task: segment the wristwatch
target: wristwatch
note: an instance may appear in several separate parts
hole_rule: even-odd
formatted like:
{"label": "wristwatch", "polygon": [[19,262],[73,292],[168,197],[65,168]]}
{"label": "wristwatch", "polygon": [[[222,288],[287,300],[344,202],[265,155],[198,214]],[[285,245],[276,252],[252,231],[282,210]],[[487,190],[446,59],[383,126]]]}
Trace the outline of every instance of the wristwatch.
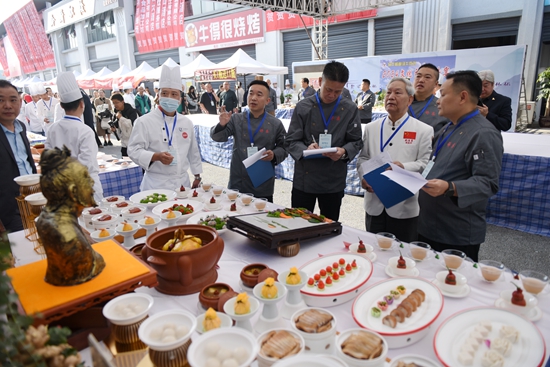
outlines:
{"label": "wristwatch", "polygon": [[203,180],[202,179],[200,175],[194,175],[195,180],[199,180],[199,182]]}
{"label": "wristwatch", "polygon": [[448,181],[449,182],[447,182],[449,186],[447,190],[445,191],[444,195],[448,197],[453,197],[455,193],[455,189],[453,183]]}
{"label": "wristwatch", "polygon": [[340,160],[344,160],[348,158],[347,151],[344,149],[345,152],[344,153],[340,158]]}

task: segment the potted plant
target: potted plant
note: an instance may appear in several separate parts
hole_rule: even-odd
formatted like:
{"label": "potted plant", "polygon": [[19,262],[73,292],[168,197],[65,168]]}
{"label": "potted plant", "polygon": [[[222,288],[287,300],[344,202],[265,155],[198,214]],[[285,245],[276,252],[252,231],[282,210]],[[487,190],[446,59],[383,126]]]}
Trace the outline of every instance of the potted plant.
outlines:
{"label": "potted plant", "polygon": [[550,127],[550,67],[542,71],[538,76],[537,81],[539,88],[539,92],[537,96],[537,100],[544,99],[546,100],[545,111],[544,115],[540,117],[539,124],[542,127]]}

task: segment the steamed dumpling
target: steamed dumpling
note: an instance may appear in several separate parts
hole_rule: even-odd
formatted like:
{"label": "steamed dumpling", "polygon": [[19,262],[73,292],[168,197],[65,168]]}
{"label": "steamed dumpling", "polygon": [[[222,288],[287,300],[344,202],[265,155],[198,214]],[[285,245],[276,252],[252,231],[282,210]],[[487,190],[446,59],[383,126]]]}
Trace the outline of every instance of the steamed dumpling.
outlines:
{"label": "steamed dumpling", "polygon": [[501,354],[493,350],[488,350],[490,351],[486,351],[482,358],[481,362],[483,367],[503,367],[504,363],[504,359]]}
{"label": "steamed dumpling", "polygon": [[248,294],[245,292],[238,294],[235,304],[234,309],[235,314],[237,315],[241,315],[248,314],[250,311],[250,302],[248,298]]}
{"label": "steamed dumpling", "polygon": [[501,338],[504,338],[508,340],[512,343],[516,343],[519,339],[519,331],[513,327],[505,325],[501,327],[499,334]]}
{"label": "steamed dumpling", "polygon": [[215,329],[220,328],[221,324],[221,320],[218,316],[216,312],[213,308],[209,308],[206,313],[203,322],[203,327],[204,331],[209,331]]}
{"label": "steamed dumpling", "polygon": [[499,338],[495,338],[495,339],[491,341],[491,344],[490,349],[495,351],[506,357],[510,354],[512,347],[511,343],[507,339]]}

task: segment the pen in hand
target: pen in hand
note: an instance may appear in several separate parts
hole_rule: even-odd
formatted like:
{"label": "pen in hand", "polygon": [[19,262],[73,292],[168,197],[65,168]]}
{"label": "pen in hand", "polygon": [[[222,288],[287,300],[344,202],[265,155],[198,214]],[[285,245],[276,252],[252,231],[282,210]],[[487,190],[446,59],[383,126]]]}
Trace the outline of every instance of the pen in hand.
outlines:
{"label": "pen in hand", "polygon": [[311,136],[314,144],[318,144],[317,143],[313,135],[313,133]]}

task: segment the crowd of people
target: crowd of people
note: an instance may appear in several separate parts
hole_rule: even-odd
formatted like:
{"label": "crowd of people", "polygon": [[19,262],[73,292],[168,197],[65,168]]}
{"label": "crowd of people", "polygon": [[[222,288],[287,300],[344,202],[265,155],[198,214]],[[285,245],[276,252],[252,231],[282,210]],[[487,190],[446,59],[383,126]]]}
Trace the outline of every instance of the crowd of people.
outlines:
{"label": "crowd of people", "polygon": [[[501,131],[511,127],[511,99],[494,92],[494,74],[490,71],[458,71],[441,78],[437,66],[424,63],[416,72],[413,84],[405,78],[392,78],[383,101],[388,116],[372,121],[372,109],[378,96],[370,90],[370,81],[363,78],[360,91],[353,100],[345,86],[349,78],[349,69],[341,62],[331,61],[325,65],[317,92],[305,77],[301,80],[302,88],[287,131],[274,113],[280,98],[295,93],[287,81],[282,92],[269,80],[254,79],[245,90],[238,81],[233,91],[229,82],[224,82],[216,92],[210,83],[200,84],[201,95],[192,85],[184,92],[177,67],[163,66],[159,82],[154,84],[154,96],[141,84],[134,96],[132,84],[124,84],[121,92],[114,90],[108,99],[103,90],[94,91],[91,99],[78,87],[74,75],[68,72],[59,74],[57,84],[59,101],[48,90],[37,88],[31,91],[31,101],[25,103],[20,92],[7,81],[0,81],[0,133],[3,188],[0,202],[6,210],[0,212],[0,220],[7,229],[14,231],[22,229],[15,199],[19,192],[13,177],[36,172],[26,131],[46,135],[46,148],[68,146],[72,155],[87,167],[93,180],[96,200],[102,195],[97,158],[98,147],[112,145],[111,134],[121,139],[121,156],[128,156],[145,171],[140,189],[173,189],[180,186],[197,187],[201,184],[202,163],[192,122],[185,114],[204,113],[218,116],[218,122],[211,130],[211,139],[220,142],[234,139],[228,187],[273,201],[275,177],[255,186],[241,162],[263,148],[267,149],[261,159],[277,166],[289,155],[295,160],[291,205],[313,211],[317,202],[322,215],[338,221],[347,178],[348,164],[358,155],[357,166],[364,190],[365,228],[371,232],[390,232],[406,242],[422,240],[437,250],[459,247],[475,261],[486,231],[485,213],[489,198],[497,192],[503,153]],[[388,152],[393,164],[405,170],[421,173],[428,183],[414,196],[391,207],[386,208],[364,176],[362,164],[382,154]],[[333,150],[311,159],[304,158],[304,151],[329,147]],[[193,174],[193,181],[189,180],[188,170]],[[241,113],[244,104],[249,107]]]}

